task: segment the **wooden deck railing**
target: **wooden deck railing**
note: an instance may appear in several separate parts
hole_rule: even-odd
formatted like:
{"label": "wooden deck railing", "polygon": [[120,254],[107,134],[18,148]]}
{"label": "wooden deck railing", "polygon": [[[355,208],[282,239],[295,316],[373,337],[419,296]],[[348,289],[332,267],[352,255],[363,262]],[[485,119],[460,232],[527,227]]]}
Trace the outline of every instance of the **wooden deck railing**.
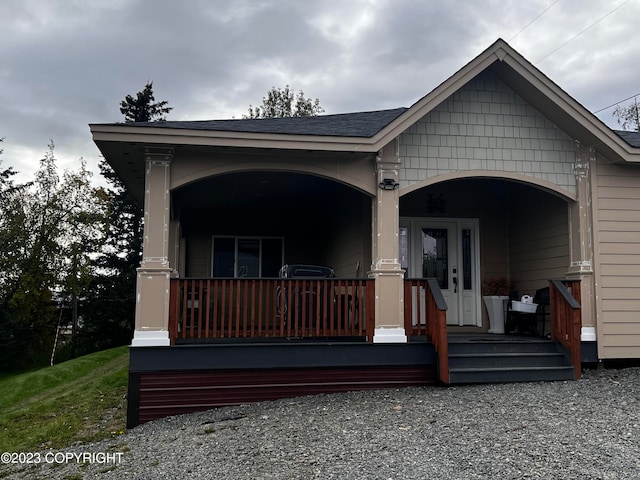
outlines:
{"label": "wooden deck railing", "polygon": [[171,279],[169,327],[171,342],[203,339],[282,337],[330,337],[365,336],[371,341],[374,328],[374,279],[261,279],[215,278],[199,279]]}
{"label": "wooden deck railing", "polygon": [[404,284],[404,312],[405,330],[408,334],[416,336],[424,335],[433,343],[438,356],[438,372],[440,381],[446,384],[449,382],[448,353],[448,343],[446,321],[446,314],[447,306],[436,279],[430,278],[426,279],[405,279]]}
{"label": "wooden deck railing", "polygon": [[574,367],[574,375],[576,380],[580,378],[581,374],[581,338],[581,310],[580,303],[581,299],[580,288],[580,280],[572,281],[550,280],[550,287],[551,334],[552,340],[558,341],[565,346],[569,353]]}

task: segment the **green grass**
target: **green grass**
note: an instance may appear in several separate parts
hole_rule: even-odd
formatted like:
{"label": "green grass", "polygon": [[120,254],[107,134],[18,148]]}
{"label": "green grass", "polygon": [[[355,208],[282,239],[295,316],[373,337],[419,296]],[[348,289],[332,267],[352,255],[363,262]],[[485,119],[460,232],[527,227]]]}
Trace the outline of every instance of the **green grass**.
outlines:
{"label": "green grass", "polygon": [[123,433],[126,423],[126,402],[128,367],[128,347],[119,347],[84,356],[48,368],[0,378],[0,452],[23,452],[41,450],[47,448],[62,448],[78,442],[94,441]]}

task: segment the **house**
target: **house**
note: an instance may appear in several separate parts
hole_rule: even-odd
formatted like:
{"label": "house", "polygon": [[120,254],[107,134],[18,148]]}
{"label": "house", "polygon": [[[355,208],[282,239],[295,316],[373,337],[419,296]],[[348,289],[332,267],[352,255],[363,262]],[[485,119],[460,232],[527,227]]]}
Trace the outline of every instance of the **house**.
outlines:
{"label": "house", "polygon": [[[135,198],[144,204],[144,256],[138,272],[136,323],[130,353],[129,426],[166,415],[243,402],[308,393],[454,382],[455,338],[461,332],[479,337],[490,328],[482,299],[482,281],[505,277],[520,295],[550,288],[551,344],[569,360],[570,378],[579,376],[581,362],[640,357],[640,166],[640,134],[611,130],[506,43],[500,39],[410,108],[302,118],[165,122],[90,125],[94,141]],[[278,278],[284,264],[331,266],[336,278]],[[479,376],[474,381],[545,379],[522,375],[523,368],[502,358],[502,370],[511,377]],[[546,340],[531,337],[530,346]],[[562,367],[545,367],[548,375]]]}

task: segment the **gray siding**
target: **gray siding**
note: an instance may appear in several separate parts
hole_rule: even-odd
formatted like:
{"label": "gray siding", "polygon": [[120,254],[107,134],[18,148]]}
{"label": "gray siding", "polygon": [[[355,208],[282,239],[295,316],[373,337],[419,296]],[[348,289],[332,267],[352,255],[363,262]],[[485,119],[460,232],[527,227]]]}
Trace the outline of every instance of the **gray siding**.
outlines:
{"label": "gray siding", "polygon": [[598,163],[596,168],[597,176],[597,186],[595,190],[597,209],[595,216],[596,263],[595,268],[599,278],[598,293],[598,307],[599,350],[601,358],[640,358],[640,187],[640,169],[636,166],[618,166]]}
{"label": "gray siding", "polygon": [[408,185],[448,173],[471,170],[500,171],[522,174],[555,184],[575,194],[575,178],[572,168],[575,158],[575,148],[573,140],[506,86],[488,72],[483,72],[410,128],[400,136],[400,153],[403,163],[400,173],[401,185]]}

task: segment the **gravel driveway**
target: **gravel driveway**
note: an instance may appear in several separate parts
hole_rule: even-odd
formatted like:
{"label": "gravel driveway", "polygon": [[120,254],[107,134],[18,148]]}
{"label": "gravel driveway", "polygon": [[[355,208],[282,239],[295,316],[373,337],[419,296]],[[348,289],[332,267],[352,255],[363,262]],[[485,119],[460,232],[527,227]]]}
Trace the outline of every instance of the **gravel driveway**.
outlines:
{"label": "gravel driveway", "polygon": [[[51,462],[33,466],[0,466],[0,478],[199,479],[486,479],[635,479],[640,478],[640,368],[586,371],[580,381],[572,382],[536,383],[398,389],[313,396],[218,409],[151,422],[131,430],[117,438],[49,454]],[[54,463],[72,452],[95,455],[90,463],[79,464],[73,460]],[[117,454],[120,461],[100,462],[99,454]]]}

